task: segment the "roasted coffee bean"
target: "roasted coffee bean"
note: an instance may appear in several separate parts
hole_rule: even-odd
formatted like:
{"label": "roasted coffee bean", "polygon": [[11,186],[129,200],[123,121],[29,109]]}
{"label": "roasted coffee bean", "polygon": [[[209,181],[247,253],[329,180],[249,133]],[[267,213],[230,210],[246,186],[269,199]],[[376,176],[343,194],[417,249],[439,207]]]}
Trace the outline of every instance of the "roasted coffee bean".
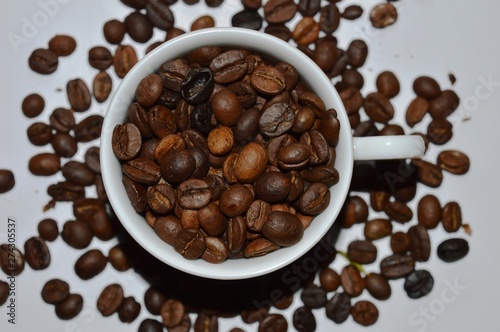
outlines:
{"label": "roasted coffee bean", "polygon": [[247,235],[247,225],[244,218],[240,216],[232,218],[230,218],[227,222],[226,236],[227,246],[230,255],[232,254],[240,252],[245,244]]}
{"label": "roasted coffee bean", "polygon": [[209,66],[214,58],[221,54],[222,50],[220,47],[212,45],[203,46],[196,49],[190,52],[186,57],[189,63],[197,63],[203,66]]}
{"label": "roasted coffee bean", "polygon": [[286,87],[286,83],[284,74],[278,69],[274,67],[270,66],[260,66],[254,70],[250,78],[250,82],[253,88],[257,91],[266,95],[277,95],[284,91]]}
{"label": "roasted coffee bean", "polygon": [[306,189],[297,202],[297,206],[300,212],[309,215],[316,215],[322,212],[326,209],[329,204],[331,195],[330,196],[330,191],[328,186],[321,182],[317,182],[312,184]]}
{"label": "roasted coffee bean", "polygon": [[210,188],[207,183],[203,180],[199,179],[188,179],[180,184],[178,188],[178,201],[179,205],[186,209],[201,209],[209,204],[211,200],[211,192]]}
{"label": "roasted coffee bean", "polygon": [[160,315],[163,303],[165,303],[167,299],[163,293],[157,289],[151,286],[146,291],[144,295],[144,303],[146,308],[151,314],[156,315]]}
{"label": "roasted coffee bean", "polygon": [[185,308],[181,301],[170,299],[163,303],[160,312],[160,314],[162,317],[163,324],[168,328],[174,327],[180,324],[185,314]]}
{"label": "roasted coffee bean", "polygon": [[321,270],[319,277],[320,284],[323,289],[327,292],[332,292],[336,290],[337,290],[340,285],[340,276],[336,271],[329,267],[326,267]]}
{"label": "roasted coffee bean", "polygon": [[119,0],[124,4],[132,8],[138,9],[142,9],[145,7],[146,1],[147,0]]}
{"label": "roasted coffee bean", "polygon": [[69,294],[67,298],[61,302],[55,304],[55,312],[59,319],[65,320],[69,320],[75,318],[82,311],[83,307],[83,297],[78,294]]}
{"label": "roasted coffee bean", "polygon": [[295,329],[299,332],[306,332],[315,331],[317,326],[315,317],[311,309],[307,307],[299,307],[294,311],[292,321],[293,319],[293,325]]}
{"label": "roasted coffee bean", "polygon": [[98,174],[102,173],[101,172],[100,159],[100,148],[98,147],[89,147],[85,153],[84,158],[85,165],[89,168],[94,172]]}
{"label": "roasted coffee bean", "polygon": [[41,153],[31,157],[28,163],[28,167],[30,171],[33,175],[42,176],[48,176],[56,174],[61,168],[60,158],[58,155],[50,153]]}
{"label": "roasted coffee bean", "polygon": [[122,272],[127,270],[131,267],[131,263],[128,258],[126,253],[122,245],[118,244],[117,244],[110,249],[108,253],[108,260],[115,270]]}
{"label": "roasted coffee bean", "polygon": [[340,92],[339,94],[342,101],[349,116],[357,113],[363,104],[363,98],[358,88],[352,87],[348,87]]}
{"label": "roasted coffee bean", "polygon": [[104,71],[100,71],[94,78],[92,86],[93,94],[96,100],[100,103],[105,102],[108,98],[111,92],[112,88],[112,80],[110,76]]}
{"label": "roasted coffee bean", "polygon": [[36,117],[42,113],[45,107],[45,102],[43,98],[43,97],[36,93],[32,93],[24,98],[22,104],[21,108],[24,115],[29,118],[33,118]]}
{"label": "roasted coffee bean", "polygon": [[245,309],[240,313],[243,322],[247,324],[251,324],[262,321],[265,318],[269,315],[270,307],[268,306],[264,306],[262,307],[251,309]]}
{"label": "roasted coffee bean", "polygon": [[456,110],[460,104],[460,100],[458,96],[454,91],[450,90],[443,90],[438,96],[434,98],[429,101],[429,113],[434,119],[441,118],[446,118]]}
{"label": "roasted coffee bean", "polygon": [[125,36],[126,32],[126,28],[123,22],[120,21],[116,19],[112,19],[110,20],[105,22],[103,26],[103,31],[104,37],[108,43],[116,45],[121,43],[123,40]]}
{"label": "roasted coffee bean", "polygon": [[357,69],[353,68],[348,68],[341,74],[342,80],[342,85],[355,87],[356,88],[361,90],[363,88],[364,84],[364,79],[362,75]]}
{"label": "roasted coffee bean", "polygon": [[65,281],[57,278],[55,279],[51,279],[46,282],[43,287],[41,292],[41,296],[44,301],[49,304],[56,304],[65,300],[70,294],[70,289],[69,284]]}
{"label": "roasted coffee bean", "polygon": [[138,128],[134,125],[130,123],[124,123],[126,124],[116,126],[113,131],[112,140],[112,148],[115,156],[121,160],[130,160],[137,156],[141,149],[141,142],[142,144],[141,134]]}
{"label": "roasted coffee bean", "polygon": [[182,229],[181,223],[177,217],[170,215],[165,216],[160,216],[155,219],[153,227],[155,232],[162,240],[171,245],[173,245],[176,238]]}
{"label": "roasted coffee bean", "polygon": [[[210,103],[212,111],[215,117],[220,124],[224,126],[232,126],[236,125],[239,121],[242,115],[242,106],[240,101],[237,95],[230,89],[223,89],[211,96],[211,103]],[[250,85],[249,88],[253,89]],[[255,91],[253,91],[253,92],[255,96]],[[260,117],[260,112],[258,114]]]}
{"label": "roasted coffee bean", "polygon": [[300,141],[308,146],[311,152],[309,160],[309,164],[312,166],[316,166],[320,165],[325,164],[330,156],[329,151],[330,153],[329,146],[326,140],[320,132],[316,130],[310,130],[309,132],[305,133],[300,136]]}
{"label": "roasted coffee bean", "polygon": [[437,165],[424,160],[417,160],[415,159],[411,161],[411,164],[417,168],[417,177],[420,182],[432,188],[436,188],[440,186],[443,180],[443,175],[440,167]]}
{"label": "roasted coffee bean", "polygon": [[326,291],[322,288],[316,285],[312,285],[304,288],[300,296],[302,301],[307,308],[314,309],[318,309],[324,307],[327,302],[327,296]]}
{"label": "roasted coffee bean", "polygon": [[97,308],[100,313],[105,317],[110,316],[114,313],[117,312],[120,306],[123,302],[124,298],[123,288],[118,284],[110,284],[103,289],[100,294],[97,300]]}
{"label": "roasted coffee bean", "polygon": [[103,46],[94,46],[89,50],[88,55],[88,61],[90,66],[101,71],[107,70],[113,63],[113,56],[111,52],[107,47]]}
{"label": "roasted coffee bean", "polygon": [[31,237],[25,242],[24,247],[24,253],[25,259],[29,266],[34,270],[41,270],[45,269],[50,265],[51,257],[50,252],[46,244],[44,239],[40,237]]}
{"label": "roasted coffee bean", "polygon": [[112,58],[112,62],[115,72],[119,78],[124,78],[125,76],[130,70],[138,61],[137,55],[136,51],[133,46],[127,45],[119,45],[115,51],[115,53]]}
{"label": "roasted coffee bean", "polygon": [[409,234],[411,240],[410,243],[410,252],[414,259],[417,261],[423,262],[428,260],[430,256],[431,246],[429,235],[425,227],[421,225],[416,225],[411,227],[408,231],[408,236]]}
{"label": "roasted coffee bean", "polygon": [[69,81],[66,88],[67,92],[67,96],[70,104],[76,112],[81,112],[85,111],[89,109],[91,105],[91,95],[88,87],[86,83],[81,79],[77,78]]}
{"label": "roasted coffee bean", "polygon": [[365,225],[364,230],[364,234],[367,240],[371,240],[371,241],[380,239],[390,235],[392,232],[392,224],[389,219],[377,218],[368,221]]}
{"label": "roasted coffee bean", "polygon": [[456,150],[443,150],[438,154],[437,159],[437,163],[441,169],[442,169],[453,174],[460,175],[467,173],[470,167],[470,161],[468,156],[464,153],[460,151]]}
{"label": "roasted coffee bean", "polygon": [[321,1],[317,0],[299,0],[298,5],[298,10],[302,15],[303,16],[313,16],[319,12],[321,6]]}
{"label": "roasted coffee bean", "polygon": [[175,133],[176,129],[175,118],[173,112],[168,108],[161,105],[157,105],[149,110],[148,115],[148,120],[149,126],[151,130],[155,136],[161,139],[167,136],[167,135]]}
{"label": "roasted coffee bean", "polygon": [[49,205],[53,204],[56,202],[65,202],[74,201],[85,196],[85,187],[68,181],[62,181],[51,185],[47,188],[47,192],[52,199]]}
{"label": "roasted coffee bean", "polygon": [[149,318],[145,318],[140,324],[138,328],[138,332],[160,332],[164,331],[164,329],[163,324],[156,320]]}
{"label": "roasted coffee bean", "polygon": [[286,319],[283,315],[279,314],[270,314],[259,323],[258,332],[284,332],[288,330],[288,323]]}
{"label": "roasted coffee bean", "polygon": [[285,24],[279,23],[276,24],[269,24],[265,27],[264,32],[280,39],[287,42],[291,39],[291,31]]}
{"label": "roasted coffee bean", "polygon": [[93,234],[89,226],[86,222],[79,220],[70,220],[65,222],[61,233],[62,239],[70,246],[77,249],[84,249],[89,245],[93,238]]}
{"label": "roasted coffee bean", "polygon": [[78,258],[74,266],[75,272],[82,280],[88,280],[96,276],[102,272],[106,266],[107,262],[107,259],[101,251],[97,249],[93,249],[86,252]]}
{"label": "roasted coffee bean", "polygon": [[363,300],[354,304],[352,308],[352,312],[353,320],[359,324],[363,326],[370,326],[374,324],[378,319],[379,314],[378,310],[374,304],[369,301]]}
{"label": "roasted coffee bean", "polygon": [[310,17],[303,17],[296,25],[292,32],[292,39],[300,46],[306,46],[316,41],[318,38],[320,30],[320,25],[314,18]]}
{"label": "roasted coffee bean", "polygon": [[185,101],[193,105],[197,105],[207,101],[211,95],[213,91],[215,82],[212,73],[209,68],[205,67],[199,67],[191,70],[186,77],[181,83],[181,94]]}
{"label": "roasted coffee bean", "polygon": [[232,16],[231,20],[231,24],[233,27],[237,27],[250,29],[258,31],[262,28],[263,20],[262,16],[260,15],[258,11],[250,9],[244,9],[236,13]]}
{"label": "roasted coffee bean", "polygon": [[174,249],[179,253],[185,258],[188,259],[193,260],[201,256],[206,248],[206,242],[205,235],[199,229],[193,228],[185,228],[179,233],[174,241]]}
{"label": "roasted coffee bean", "polygon": [[413,83],[413,89],[417,96],[419,96],[429,100],[438,97],[441,93],[441,89],[438,82],[434,79],[430,77],[426,76],[420,76],[415,79]]}
{"label": "roasted coffee bean", "polygon": [[56,153],[58,155],[63,158],[70,158],[74,156],[78,150],[78,143],[74,137],[67,133],[56,133],[51,140],[51,145]]}
{"label": "roasted coffee bean", "polygon": [[372,296],[378,300],[387,300],[390,296],[392,292],[390,285],[387,279],[381,275],[376,273],[370,273],[364,277],[365,287],[370,294]]}
{"label": "roasted coffee bean", "polygon": [[231,217],[235,217],[240,215],[247,211],[253,200],[253,193],[245,186],[239,183],[232,185],[222,192],[219,201],[219,208],[226,216]]}
{"label": "roasted coffee bean", "polygon": [[457,232],[462,226],[462,214],[460,205],[456,202],[452,201],[445,204],[442,211],[442,221],[443,227],[445,231],[450,233]]}
{"label": "roasted coffee bean", "polygon": [[420,225],[421,225],[428,229],[432,229],[436,228],[439,223],[441,219],[441,205],[439,199],[435,196],[431,194],[427,194],[420,199],[418,203],[417,210],[418,221]]}
{"label": "roasted coffee bean", "polygon": [[62,174],[67,180],[79,185],[85,186],[89,186],[95,184],[95,173],[83,163],[76,161],[68,161],[61,169]]}
{"label": "roasted coffee bean", "polygon": [[50,50],[54,52],[58,56],[68,56],[72,54],[75,50],[77,45],[76,41],[73,37],[66,35],[56,35],[50,39],[48,45]]}
{"label": "roasted coffee bean", "polygon": [[191,128],[200,133],[206,135],[215,127],[212,123],[212,118],[213,114],[210,108],[210,103],[206,102],[195,106],[190,115],[190,122]]}
{"label": "roasted coffee bean", "polygon": [[341,14],[336,4],[334,3],[330,3],[320,9],[320,17],[319,21],[320,27],[322,31],[328,34],[335,32],[338,28],[340,24]]}
{"label": "roasted coffee bean", "polygon": [[428,100],[422,97],[417,96],[409,105],[406,111],[406,123],[411,127],[412,127],[421,121],[429,109],[429,104]]}
{"label": "roasted coffee bean", "polygon": [[35,72],[43,75],[47,75],[51,74],[57,70],[58,64],[58,55],[48,49],[44,49],[40,48],[34,50],[31,54],[28,60],[29,67]]}
{"label": "roasted coffee bean", "polygon": [[177,194],[175,190],[170,185],[166,184],[156,184],[158,185],[148,187],[147,192],[147,198],[148,206],[156,213],[161,214],[165,214],[172,211],[175,207],[177,203]]}
{"label": "roasted coffee bean", "polygon": [[391,250],[392,250],[394,254],[402,254],[407,253],[410,249],[411,243],[411,239],[410,237],[407,233],[399,231],[397,232],[396,232],[391,235],[390,244]]}
{"label": "roasted coffee bean", "polygon": [[147,207],[147,192],[144,186],[136,182],[125,176],[123,176],[122,181],[126,191],[129,199],[134,209],[137,213],[144,212]]}
{"label": "roasted coffee bean", "polygon": [[426,270],[416,270],[406,276],[404,285],[404,289],[408,296],[413,299],[417,299],[427,295],[432,291],[434,284],[434,280],[431,274]]}
{"label": "roasted coffee bean", "polygon": [[1,306],[7,302],[9,296],[10,290],[9,284],[8,283],[4,281],[0,281],[0,306]]}
{"label": "roasted coffee bean", "polygon": [[451,139],[453,135],[453,130],[452,132],[453,127],[452,123],[442,118],[433,119],[429,124],[427,128],[427,135],[430,141],[435,144],[440,145],[447,143]]}
{"label": "roasted coffee bean", "polygon": [[160,169],[162,177],[169,183],[173,185],[178,185],[191,177],[195,170],[196,165],[196,161],[190,151],[186,149],[175,149],[169,151],[163,158],[160,162]]}
{"label": "roasted coffee bean", "polygon": [[293,0],[270,0],[265,3],[264,8],[264,12],[265,18],[268,23],[283,23],[287,22],[292,19],[295,15],[297,11],[297,7]]}
{"label": "roasted coffee bean", "polygon": [[254,185],[256,194],[260,197],[265,201],[271,203],[276,203],[282,201],[286,199],[291,189],[291,180],[285,173],[274,171],[263,173],[257,180]]}
{"label": "roasted coffee bean", "polygon": [[162,30],[167,30],[173,26],[175,22],[175,17],[168,4],[164,3],[160,1],[147,1],[145,6],[146,12],[147,17],[152,24],[156,27]]}
{"label": "roasted coffee bean", "polygon": [[247,258],[263,256],[280,248],[280,246],[264,238],[258,238],[249,242],[246,246],[244,250],[244,256]]}
{"label": "roasted coffee bean", "polygon": [[209,314],[202,312],[200,312],[197,316],[194,326],[194,332],[215,332],[219,330],[219,328],[218,317],[215,315]]}
{"label": "roasted coffee bean", "polygon": [[5,274],[9,276],[13,275],[16,276],[20,274],[24,269],[25,264],[25,260],[24,256],[21,252],[15,245],[9,244],[2,244],[0,247],[0,267]]}
{"label": "roasted coffee bean", "polygon": [[65,133],[69,133],[74,128],[76,123],[74,115],[72,111],[67,109],[61,108],[56,108],[52,113],[49,118],[50,124],[53,128],[59,132]]}
{"label": "roasted coffee bean", "polygon": [[469,245],[467,240],[459,238],[450,238],[440,243],[437,249],[437,254],[440,259],[446,262],[454,262],[461,259],[467,255],[469,251]]}
{"label": "roasted coffee bean", "polygon": [[96,114],[87,117],[82,120],[75,126],[74,131],[75,139],[79,142],[89,142],[98,138],[101,136],[101,131],[104,119],[103,116]]}
{"label": "roasted coffee bean", "polygon": [[202,15],[192,22],[190,31],[194,31],[207,28],[211,28],[215,27],[215,22],[214,18],[210,15]]}
{"label": "roasted coffee bean", "polygon": [[393,98],[399,94],[400,88],[399,80],[393,72],[388,71],[384,71],[377,76],[376,81],[376,86],[378,91],[384,95],[389,98]]}
{"label": "roasted coffee bean", "polygon": [[360,271],[353,265],[348,265],[343,268],[340,276],[341,284],[343,288],[345,293],[351,297],[356,297],[360,295],[363,291],[365,287],[364,279],[361,275]]}
{"label": "roasted coffee bean", "polygon": [[394,117],[394,108],[391,103],[389,99],[384,95],[380,93],[369,93],[365,98],[363,105],[365,111],[372,121],[383,123],[386,123]]}
{"label": "roasted coffee bean", "polygon": [[124,18],[124,24],[127,32],[130,37],[135,41],[139,43],[146,43],[152,38],[153,34],[153,26],[151,22],[147,16],[138,11],[134,11]]}
{"label": "roasted coffee bean", "polygon": [[247,72],[249,65],[247,60],[246,55],[243,51],[239,50],[230,50],[220,54],[214,58],[210,63],[209,68],[212,72],[216,83],[224,84],[233,82],[243,77]]}
{"label": "roasted coffee bean", "polygon": [[9,191],[13,189],[15,185],[15,178],[14,173],[10,170],[4,169],[0,169],[0,193],[4,193]]}
{"label": "roasted coffee bean", "polygon": [[160,166],[153,161],[143,158],[136,158],[124,164],[122,168],[124,174],[134,181],[146,185],[152,185],[157,184],[161,177],[160,170]]}
{"label": "roasted coffee bean", "polygon": [[398,15],[397,9],[390,3],[381,3],[372,8],[370,12],[370,20],[373,27],[381,29],[391,25],[397,21]]}
{"label": "roasted coffee bean", "polygon": [[59,233],[58,226],[57,222],[53,219],[49,218],[48,218],[41,220],[38,224],[37,229],[40,236],[43,239],[50,242],[54,241],[58,237]]}
{"label": "roasted coffee bean", "polygon": [[348,245],[347,254],[350,260],[362,264],[371,264],[376,260],[377,256],[377,247],[371,242],[367,240],[354,240]]}
{"label": "roasted coffee bean", "polygon": [[404,254],[394,254],[384,258],[380,263],[380,268],[381,274],[385,277],[389,279],[396,279],[404,277],[409,274],[414,270],[415,266],[415,262],[414,258],[410,255]]}
{"label": "roasted coffee bean", "polygon": [[413,212],[409,206],[405,203],[398,201],[390,202],[385,204],[383,210],[388,215],[390,219],[400,223],[405,223],[411,221],[413,217]]}
{"label": "roasted coffee bean", "polygon": [[351,313],[351,300],[350,296],[345,293],[338,292],[329,300],[325,306],[325,309],[327,318],[333,321],[338,324],[342,323],[347,320],[347,319]]}
{"label": "roasted coffee bean", "polygon": [[87,220],[91,218],[94,213],[101,210],[105,210],[105,206],[103,202],[95,198],[81,198],[73,202],[73,213],[76,219]]}
{"label": "roasted coffee bean", "polygon": [[276,137],[281,135],[288,131],[294,124],[295,116],[294,110],[286,103],[275,103],[266,109],[262,114],[259,121],[259,125],[261,132],[265,135],[269,137]]}
{"label": "roasted coffee bean", "polygon": [[92,215],[87,218],[86,217],[86,221],[90,227],[94,235],[98,238],[103,241],[107,241],[111,239],[115,236],[115,228],[112,220],[104,209],[98,209],[92,213]]}
{"label": "roasted coffee bean", "polygon": [[361,6],[357,5],[350,5],[346,7],[342,13],[342,18],[349,20],[355,20],[359,18],[363,13],[363,9]]}
{"label": "roasted coffee bean", "polygon": [[123,301],[118,310],[118,314],[120,321],[124,322],[125,323],[130,323],[134,321],[138,316],[140,314],[141,306],[135,299],[136,298],[129,296],[131,297],[126,297]]}
{"label": "roasted coffee bean", "polygon": [[206,241],[206,248],[204,252],[201,257],[204,260],[210,263],[215,264],[219,264],[226,260],[229,254],[228,249],[223,240],[217,237],[211,236],[207,236]]}
{"label": "roasted coffee bean", "polygon": [[358,39],[353,39],[347,47],[346,54],[349,60],[349,64],[355,68],[358,68],[363,66],[365,62],[368,55],[368,47],[366,43],[362,40]]}

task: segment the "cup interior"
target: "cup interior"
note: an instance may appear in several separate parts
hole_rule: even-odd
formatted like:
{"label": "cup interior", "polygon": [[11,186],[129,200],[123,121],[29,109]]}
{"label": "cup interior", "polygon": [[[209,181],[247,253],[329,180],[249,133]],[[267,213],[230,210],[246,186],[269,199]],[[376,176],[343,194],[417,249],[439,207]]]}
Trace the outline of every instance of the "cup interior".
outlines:
{"label": "cup interior", "polygon": [[[277,38],[263,33],[241,28],[212,28],[187,33],[163,44],[143,58],[125,77],[112,97],[104,121],[101,137],[101,158],[103,182],[110,202],[117,216],[124,227],[139,244],[159,260],[181,271],[198,276],[214,279],[229,280],[252,278],[272,272],[295,261],[317,244],[330,228],[339,213],[347,194],[352,173],[353,163],[352,137],[349,121],[340,98],[331,82],[316,64],[295,47]],[[133,101],[137,85],[147,75],[157,71],[164,62],[180,57],[197,48],[206,45],[249,49],[277,60],[288,62],[296,67],[302,80],[324,101],[327,108],[336,108],[341,125],[339,143],[336,149],[337,156],[335,165],[340,175],[340,181],[331,188],[331,202],[327,209],[315,218],[305,232],[301,241],[293,246],[280,249],[264,256],[247,259],[229,259],[220,264],[213,264],[200,260],[187,260],[175,251],[172,246],[162,241],[145,221],[144,217],[136,213],[130,203],[122,182],[122,172],[120,163],[114,155],[111,147],[112,133],[115,126],[122,123],[126,120],[128,108]]]}

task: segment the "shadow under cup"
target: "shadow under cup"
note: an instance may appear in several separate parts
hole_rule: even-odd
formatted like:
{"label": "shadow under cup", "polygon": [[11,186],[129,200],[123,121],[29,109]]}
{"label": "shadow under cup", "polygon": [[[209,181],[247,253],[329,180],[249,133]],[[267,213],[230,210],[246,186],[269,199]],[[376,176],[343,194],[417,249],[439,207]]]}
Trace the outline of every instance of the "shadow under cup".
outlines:
{"label": "shadow under cup", "polygon": [[[314,245],[318,243],[331,227],[341,209],[347,195],[353,168],[353,149],[351,131],[349,121],[340,98],[330,80],[313,61],[293,46],[277,38],[263,33],[241,28],[212,28],[184,34],[160,46],[151,52],[130,71],[117,89],[112,98],[104,121],[101,138],[101,159],[103,180],[109,200],[119,220],[130,235],[144,248],[159,260],[181,271],[202,277],[225,280],[233,280],[251,278],[270,273],[293,262],[309,251]],[[111,145],[112,132],[115,126],[125,122],[129,106],[133,101],[137,85],[146,76],[157,71],[164,62],[184,56],[192,50],[207,45],[248,49],[276,60],[290,63],[298,70],[300,79],[310,87],[312,91],[322,98],[327,108],[335,108],[341,125],[339,143],[336,148],[336,168],[341,176],[339,182],[330,188],[331,194],[330,204],[325,211],[315,217],[312,223],[305,231],[302,240],[290,247],[282,248],[264,256],[247,259],[229,259],[220,264],[211,264],[200,259],[188,260],[176,252],[173,247],[161,240],[146,222],[143,216],[136,213],[131,204],[122,183],[122,171],[120,163],[113,153]]]}

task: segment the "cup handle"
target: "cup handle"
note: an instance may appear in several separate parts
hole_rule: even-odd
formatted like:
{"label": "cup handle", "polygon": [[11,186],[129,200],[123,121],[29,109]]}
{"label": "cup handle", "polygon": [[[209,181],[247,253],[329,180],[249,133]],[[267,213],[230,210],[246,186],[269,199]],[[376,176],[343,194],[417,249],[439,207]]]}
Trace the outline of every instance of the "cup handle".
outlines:
{"label": "cup handle", "polygon": [[353,139],[353,159],[358,161],[365,160],[405,159],[410,158],[410,159],[419,158],[423,156],[425,152],[425,144],[422,137],[414,135],[389,135],[387,136],[355,137]]}

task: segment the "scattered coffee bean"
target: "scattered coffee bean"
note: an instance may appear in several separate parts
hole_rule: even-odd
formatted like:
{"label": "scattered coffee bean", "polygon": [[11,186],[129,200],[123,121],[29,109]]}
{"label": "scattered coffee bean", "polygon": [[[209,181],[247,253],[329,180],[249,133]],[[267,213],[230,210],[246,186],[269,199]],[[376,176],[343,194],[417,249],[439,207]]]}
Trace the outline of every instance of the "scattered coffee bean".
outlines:
{"label": "scattered coffee bean", "polygon": [[374,324],[378,319],[379,313],[377,307],[373,303],[369,301],[364,300],[358,302],[353,305],[352,310],[352,314],[354,321],[364,326],[369,326]]}
{"label": "scattered coffee bean", "polygon": [[15,178],[14,173],[10,170],[4,169],[0,169],[0,193],[5,193],[13,189],[15,185]]}
{"label": "scattered coffee bean", "polygon": [[424,270],[416,270],[406,276],[404,285],[404,289],[409,297],[413,299],[417,299],[427,295],[432,291],[434,284],[434,280],[432,276],[428,271]]}
{"label": "scattered coffee bean", "polygon": [[372,8],[370,14],[370,20],[373,26],[373,27],[381,29],[391,25],[397,21],[398,15],[397,9],[390,3],[381,3]]}
{"label": "scattered coffee bean", "polygon": [[33,71],[43,75],[47,75],[51,74],[56,71],[59,63],[57,54],[52,51],[48,49],[37,49],[32,52],[28,60],[29,66]]}
{"label": "scattered coffee bean", "polygon": [[46,303],[51,304],[56,304],[61,302],[65,300],[70,294],[70,289],[69,285],[65,280],[57,279],[51,279],[46,282],[43,287],[41,293],[42,298]]}
{"label": "scattered coffee bean", "polygon": [[33,118],[36,117],[42,113],[45,107],[45,101],[42,96],[36,93],[34,93],[27,96],[23,99],[22,106],[22,111],[25,116],[29,118]]}
{"label": "scattered coffee bean", "polygon": [[113,44],[120,44],[123,40],[125,36],[126,32],[126,28],[123,22],[120,21],[115,19],[113,19],[104,23],[103,28],[103,33],[105,38],[108,43]]}
{"label": "scattered coffee bean", "polygon": [[448,233],[457,232],[462,226],[462,214],[460,205],[456,202],[449,202],[444,205],[442,212],[442,221],[443,227]]}
{"label": "scattered coffee bean", "polygon": [[69,294],[66,299],[62,301],[55,304],[55,310],[56,314],[60,319],[65,320],[69,320],[74,318],[79,315],[83,308],[84,301],[82,296],[78,294]]}
{"label": "scattered coffee bean", "polygon": [[124,322],[125,323],[130,323],[134,321],[139,315],[140,314],[141,306],[135,299],[136,298],[129,296],[131,297],[126,297],[123,301],[118,310],[118,314],[120,321]]}
{"label": "scattered coffee bean", "polygon": [[347,320],[347,319],[351,313],[351,300],[350,296],[345,293],[341,292],[337,292],[327,303],[325,306],[326,316],[331,320],[338,324],[340,324]]}
{"label": "scattered coffee bean", "polygon": [[123,302],[124,298],[123,289],[119,284],[110,284],[103,289],[99,296],[97,300],[97,308],[102,315],[106,317],[111,315],[116,312],[117,312]]}
{"label": "scattered coffee bean", "polygon": [[50,252],[45,242],[45,240],[40,237],[30,237],[25,243],[24,247],[24,251],[25,259],[29,266],[34,270],[41,270],[45,269],[50,265],[51,257]]}
{"label": "scattered coffee bean", "polygon": [[8,299],[9,293],[10,288],[8,283],[4,281],[0,281],[0,306],[1,306],[6,303]]}
{"label": "scattered coffee bean", "polygon": [[40,237],[47,241],[51,242],[56,240],[59,234],[58,226],[57,222],[54,219],[48,218],[42,220],[38,223],[38,227],[37,227]]}
{"label": "scattered coffee bean", "polygon": [[76,41],[73,37],[66,35],[57,35],[50,39],[48,45],[50,50],[58,56],[68,56],[72,54],[75,50],[77,45]]}
{"label": "scattered coffee bean", "polygon": [[316,319],[311,309],[307,307],[299,307],[294,311],[292,320],[294,328],[299,332],[304,332],[315,331],[317,326]]}
{"label": "scattered coffee bean", "polygon": [[378,300],[387,300],[391,295],[392,291],[389,283],[387,279],[383,276],[379,274],[375,273],[369,273],[364,279],[365,283],[365,287],[372,297]]}
{"label": "scattered coffee bean", "polygon": [[469,246],[468,242],[464,239],[458,238],[453,238],[445,240],[438,245],[437,251],[438,257],[442,260],[446,262],[454,262],[461,259],[467,255],[469,251]]}
{"label": "scattered coffee bean", "polygon": [[25,260],[24,256],[19,249],[15,246],[11,244],[0,244],[0,267],[5,274],[10,276],[11,275],[17,276],[24,270],[25,264]]}
{"label": "scattered coffee bean", "polygon": [[467,173],[470,167],[470,161],[467,155],[461,151],[455,150],[444,150],[439,153],[437,157],[437,164],[444,170],[453,174],[460,175]]}
{"label": "scattered coffee bean", "polygon": [[97,249],[93,249],[86,252],[78,258],[74,266],[75,272],[82,280],[88,280],[94,277],[102,272],[106,266],[107,262],[107,259],[101,251]]}

